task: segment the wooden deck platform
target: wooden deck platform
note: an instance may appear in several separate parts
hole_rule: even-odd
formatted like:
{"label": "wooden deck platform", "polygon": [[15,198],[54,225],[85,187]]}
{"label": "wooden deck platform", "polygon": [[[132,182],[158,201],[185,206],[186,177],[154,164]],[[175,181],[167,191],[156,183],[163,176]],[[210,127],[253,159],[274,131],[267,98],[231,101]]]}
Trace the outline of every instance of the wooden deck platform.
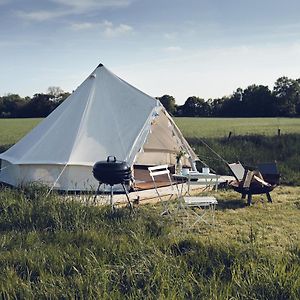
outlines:
{"label": "wooden deck platform", "polygon": [[[157,193],[152,182],[148,181],[142,182],[137,182],[135,191],[130,192],[129,195],[130,201],[134,202],[138,200],[140,204],[155,203],[159,201]],[[162,179],[158,183],[159,188],[159,192],[163,199],[170,199],[170,195],[174,194],[174,192],[168,181]],[[190,185],[190,195],[197,195],[207,191],[213,190],[214,186],[207,186],[205,181],[200,181],[196,184]],[[126,204],[127,200],[125,194],[114,194],[113,198],[115,204]],[[97,198],[97,204],[109,204],[109,195],[100,196],[100,194]],[[182,195],[186,195],[188,188],[187,182],[186,184],[181,182],[177,184],[178,189],[182,192]],[[231,176],[221,176],[218,183],[222,183],[235,179]],[[172,198],[173,199],[177,198],[175,194]],[[176,189],[176,183],[173,187]]]}

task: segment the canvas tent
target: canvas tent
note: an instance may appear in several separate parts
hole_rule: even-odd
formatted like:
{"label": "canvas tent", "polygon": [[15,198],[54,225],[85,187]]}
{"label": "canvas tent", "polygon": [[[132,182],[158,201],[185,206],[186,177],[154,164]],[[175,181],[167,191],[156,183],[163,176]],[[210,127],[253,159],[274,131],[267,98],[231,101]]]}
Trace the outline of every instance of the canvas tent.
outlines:
{"label": "canvas tent", "polygon": [[112,155],[117,157],[117,159],[126,161],[131,165],[175,164],[175,153],[182,149],[188,154],[189,158],[185,163],[190,164],[197,159],[195,154],[182,135],[170,116],[158,100],[147,95],[116,76],[101,64],[100,64],[82,84],[59,106],[46,118],[22,139],[4,153],[0,154],[1,166],[0,181],[13,186],[25,185],[29,182],[40,182],[54,189],[70,191],[95,189],[98,185],[92,174],[92,167],[96,161],[105,160],[107,156]]}

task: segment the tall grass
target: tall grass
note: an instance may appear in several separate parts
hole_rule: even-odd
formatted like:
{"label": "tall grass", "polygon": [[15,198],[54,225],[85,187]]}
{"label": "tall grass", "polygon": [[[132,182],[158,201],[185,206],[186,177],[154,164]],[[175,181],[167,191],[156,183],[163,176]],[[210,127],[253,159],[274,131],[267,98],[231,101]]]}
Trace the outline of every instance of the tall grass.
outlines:
{"label": "tall grass", "polygon": [[139,208],[134,215],[124,208],[119,208],[115,214],[105,207],[98,207],[79,203],[76,198],[62,199],[55,194],[45,197],[45,191],[36,188],[25,191],[4,190],[0,192],[0,271],[0,296],[5,299],[15,298],[92,299],[192,299],[298,299],[300,295],[300,245],[285,245],[285,254],[275,253],[270,254],[255,241],[255,232],[249,233],[250,238],[238,243],[230,243],[225,239],[202,238],[207,234],[214,235],[215,229],[203,227],[198,231],[188,231],[182,227],[181,219],[161,218],[159,209],[155,206],[146,206]]}
{"label": "tall grass", "polygon": [[[187,139],[194,148],[199,157],[213,169],[215,169],[219,174],[230,173],[226,165],[213,151],[217,152],[223,158],[229,162],[235,162],[240,161],[246,165],[255,167],[259,163],[277,161],[278,163],[279,171],[282,175],[281,180],[282,184],[295,185],[300,185],[300,134],[285,134],[287,135],[275,136],[252,135],[250,136],[232,136],[230,139],[226,138],[207,138],[203,139],[193,138]],[[209,147],[207,147],[203,142],[204,141]],[[209,149],[210,146],[213,150]]]}

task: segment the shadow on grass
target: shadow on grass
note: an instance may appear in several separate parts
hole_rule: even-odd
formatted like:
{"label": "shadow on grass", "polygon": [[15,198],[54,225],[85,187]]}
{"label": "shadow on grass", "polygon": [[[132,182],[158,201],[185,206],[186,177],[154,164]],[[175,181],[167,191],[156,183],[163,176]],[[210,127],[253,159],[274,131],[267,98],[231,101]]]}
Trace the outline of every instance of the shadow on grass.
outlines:
{"label": "shadow on grass", "polygon": [[235,209],[239,209],[247,207],[245,200],[239,199],[229,199],[231,200],[218,199],[217,211],[218,210]]}

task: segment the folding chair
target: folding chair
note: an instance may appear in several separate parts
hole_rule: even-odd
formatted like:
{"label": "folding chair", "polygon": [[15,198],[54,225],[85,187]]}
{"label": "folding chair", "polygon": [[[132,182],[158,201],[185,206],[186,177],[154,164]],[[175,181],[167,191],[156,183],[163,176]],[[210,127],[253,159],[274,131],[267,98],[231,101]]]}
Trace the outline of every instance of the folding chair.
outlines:
{"label": "folding chair", "polygon": [[266,181],[271,184],[277,186],[275,185],[279,185],[280,181],[280,174],[277,167],[277,163],[275,162],[269,162],[265,163],[261,163],[257,165],[258,169],[262,175],[265,180]]}
{"label": "folding chair", "polygon": [[[228,166],[234,176],[236,180],[229,183],[233,188],[237,192],[242,194],[242,200],[248,195],[248,205],[252,204],[251,203],[253,194],[266,194],[268,202],[273,202],[271,198],[270,193],[279,183],[279,175],[275,164],[261,164],[260,169],[252,171],[244,168],[242,164],[240,162],[228,164]],[[265,174],[261,171],[267,171],[271,174]]]}
{"label": "folding chair", "polygon": [[210,225],[214,225],[215,221],[215,210],[216,206],[218,203],[215,197],[211,196],[195,196],[197,197],[190,196],[187,196],[183,197],[185,209],[191,210],[196,218],[194,222],[191,227],[195,226],[198,222],[202,221],[207,224]]}
{"label": "folding chair", "polygon": [[[179,193],[178,188],[177,184],[176,186],[176,190],[170,176],[170,172],[168,168],[168,165],[157,165],[159,166],[148,167],[149,173],[154,185],[157,194],[159,199],[163,206],[164,210],[161,215],[169,214],[170,212],[168,208],[168,203],[174,194],[177,198]],[[169,195],[168,193],[169,197],[167,200],[163,200],[161,194],[160,194],[158,189],[160,184],[158,183],[166,182],[166,176],[171,188],[171,192]]]}

